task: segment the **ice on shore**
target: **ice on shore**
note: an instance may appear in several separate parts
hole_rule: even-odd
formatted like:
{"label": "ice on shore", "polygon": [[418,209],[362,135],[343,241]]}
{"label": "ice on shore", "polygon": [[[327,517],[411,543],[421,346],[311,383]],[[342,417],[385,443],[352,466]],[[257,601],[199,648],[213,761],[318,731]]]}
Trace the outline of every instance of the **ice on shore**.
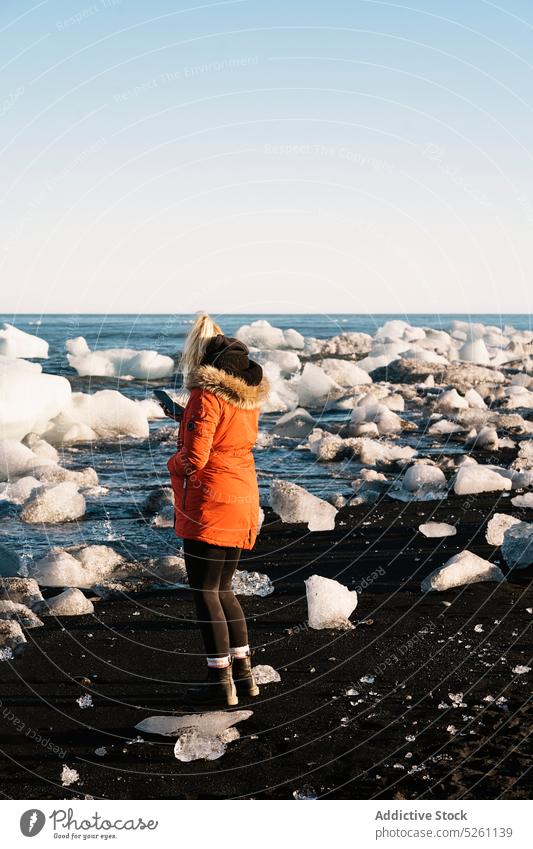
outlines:
{"label": "ice on shore", "polygon": [[174,754],[177,759],[183,762],[190,762],[198,760],[215,760],[221,757],[225,754],[227,744],[239,738],[240,734],[236,728],[230,728],[218,735],[208,735],[201,732],[194,728],[184,730],[176,741],[174,748]]}
{"label": "ice on shore", "polygon": [[520,522],[520,520],[507,514],[495,513],[487,524],[486,535],[486,540],[490,545],[497,546],[502,545],[505,532],[514,525]]}
{"label": "ice on shore", "polygon": [[62,785],[67,787],[73,784],[78,782],[80,777],[78,772],[74,769],[65,764],[63,764],[61,775],[61,781]]}
{"label": "ice on shore", "polygon": [[358,602],[357,591],[351,591],[345,586],[334,580],[317,575],[313,575],[305,581],[308,610],[308,619],[309,627],[316,629],[350,629],[354,627],[348,618],[356,607]]}
{"label": "ice on shore", "polygon": [[283,350],[270,350],[266,351],[251,352],[251,358],[263,366],[270,364],[274,364],[278,367],[280,375],[284,378],[288,378],[299,373],[301,368],[301,361],[299,356],[294,352]]}
{"label": "ice on shore", "polygon": [[421,582],[421,590],[426,593],[432,590],[443,591],[459,586],[485,581],[503,582],[505,578],[499,567],[467,550],[463,551],[453,556],[443,565],[437,568]]}
{"label": "ice on shore", "polygon": [[272,432],[279,436],[287,438],[305,438],[311,433],[315,426],[315,419],[304,409],[299,407],[294,410],[287,413],[280,417],[275,423]]}
{"label": "ice on shore", "polygon": [[464,431],[464,427],[456,423],[443,418],[436,421],[428,427],[428,433],[431,435],[448,435]]}
{"label": "ice on shore", "polygon": [[454,483],[454,492],[461,496],[493,491],[508,491],[512,489],[512,481],[498,472],[481,465],[475,464],[462,465],[456,475]]}
{"label": "ice on shore", "polygon": [[367,354],[371,349],[373,341],[372,337],[368,334],[361,332],[345,332],[326,339],[317,339],[313,337],[306,337],[303,351],[306,356],[339,357]]}
{"label": "ice on shore", "polygon": [[11,620],[0,620],[0,652],[6,653],[2,659],[9,659],[10,656],[15,656],[23,650],[27,642],[20,625],[17,621]]}
{"label": "ice on shore", "polygon": [[91,395],[80,393],[73,393],[69,403],[58,416],[52,419],[43,434],[45,438],[53,444],[72,443],[83,441],[94,441],[98,439],[114,439],[126,437],[145,438],[149,435],[149,427],[146,412],[135,402],[116,390],[101,390]]}
{"label": "ice on shore", "polygon": [[154,350],[114,349],[106,349],[91,351],[84,337],[66,340],[67,357],[70,365],[81,376],[128,377],[145,380],[153,380],[166,377],[173,373],[175,366],[173,359]]}
{"label": "ice on shore", "polygon": [[[25,605],[30,608],[35,608],[39,603],[43,601],[43,596],[36,581],[32,578],[13,576],[0,578],[0,599],[13,601]],[[2,573],[1,564],[0,566],[0,576]]]}
{"label": "ice on shore", "polygon": [[64,377],[42,373],[41,365],[23,360],[0,356],[0,396],[2,400],[0,407],[0,439],[20,440],[31,432],[42,432],[50,419],[57,415],[69,404],[71,389],[69,381]]}
{"label": "ice on shore", "polygon": [[150,716],[136,725],[135,729],[143,733],[174,737],[187,729],[193,728],[205,735],[213,736],[221,734],[238,723],[247,720],[253,715],[253,711],[249,710],[225,711],[221,710],[177,716],[168,715]]}
{"label": "ice on shore", "polygon": [[333,530],[335,526],[335,517],[338,511],[329,503],[308,492],[302,487],[290,482],[277,479],[272,482],[270,488],[270,503],[272,508],[279,516],[282,522],[291,523],[306,523],[310,531],[316,531]]}
{"label": "ice on shore", "polygon": [[38,457],[29,447],[16,440],[8,439],[0,440],[0,480],[6,482],[12,482],[18,478],[23,477],[32,477],[34,472],[43,465],[51,464],[52,461]]}
{"label": "ice on shore", "polygon": [[502,548],[502,554],[507,564],[512,568],[519,569],[526,568],[533,563],[533,523],[523,522],[519,522],[508,528],[504,533]]}
{"label": "ice on shore", "polygon": [[478,339],[467,341],[461,346],[458,352],[458,359],[465,362],[470,362],[479,365],[490,365],[491,359],[485,343],[482,338],[478,338]]}
{"label": "ice on shore", "polygon": [[34,563],[30,570],[31,576],[35,578],[40,586],[51,587],[68,587],[89,588],[113,574],[124,567],[124,558],[113,549],[103,545],[90,545],[86,546],[74,546],[68,549],[54,547],[42,558]]}
{"label": "ice on shore", "polygon": [[251,596],[256,595],[262,597],[269,595],[274,592],[274,586],[268,575],[254,571],[250,571],[238,569],[235,573],[233,578],[232,585],[233,592],[237,595]]}
{"label": "ice on shore", "polygon": [[345,457],[358,456],[361,464],[371,466],[407,462],[416,455],[416,450],[408,446],[395,445],[394,443],[362,436],[343,438],[337,434],[333,434],[315,427],[308,439],[307,446],[316,457],[322,462],[334,461]]}
{"label": "ice on shore", "polygon": [[391,488],[388,493],[391,498],[403,501],[418,500],[416,501],[439,500],[445,498],[447,494],[447,484],[445,475],[440,468],[421,461],[409,467],[404,474],[402,479]]}
{"label": "ice on shore", "polygon": [[320,409],[330,400],[340,397],[343,391],[341,387],[318,366],[308,362],[305,365],[302,373],[296,386],[298,397],[298,402],[301,407],[315,409]]}
{"label": "ice on shore", "polygon": [[345,388],[351,388],[358,385],[371,384],[372,380],[368,373],[362,369],[355,363],[347,360],[330,358],[326,358],[320,361],[319,365],[323,372],[337,384]]}
{"label": "ice on shore", "polygon": [[34,611],[24,604],[8,600],[0,600],[0,620],[10,620],[18,622],[23,627],[29,629],[43,626],[43,622],[39,618]]}
{"label": "ice on shore", "polygon": [[266,665],[257,665],[253,667],[253,673],[254,679],[257,685],[265,685],[271,683],[278,683],[282,680],[279,674],[272,666]]}
{"label": "ice on shore", "polygon": [[470,405],[467,399],[459,394],[455,388],[443,392],[438,397],[435,403],[435,409],[440,412],[445,414],[454,413],[459,410],[468,409]]}
{"label": "ice on shore", "polygon": [[94,605],[78,588],[68,588],[56,596],[46,599],[38,608],[40,615],[67,616],[77,616],[90,614],[94,612]]}
{"label": "ice on shore", "polygon": [[380,499],[384,493],[388,490],[390,483],[385,475],[372,469],[362,469],[359,478],[351,482],[356,494],[354,498],[350,500],[350,505],[354,505],[366,503],[374,503]]}
{"label": "ice on shore", "polygon": [[267,320],[257,320],[248,325],[243,325],[236,331],[235,336],[249,347],[264,350],[270,350],[282,348],[288,348],[296,350],[303,350],[305,342],[303,336],[297,331],[292,329],[284,330],[271,326]]}
{"label": "ice on shore", "polygon": [[456,527],[447,523],[430,522],[419,525],[418,530],[425,536],[429,538],[442,538],[456,535],[458,531]]}
{"label": "ice on shore", "polygon": [[58,484],[40,488],[33,492],[23,505],[21,512],[21,520],[27,523],[61,523],[76,520],[85,514],[86,508],[86,502],[84,496],[80,493],[77,485],[71,482],[66,481]]}
{"label": "ice on shore", "polygon": [[11,324],[6,322],[2,326],[0,330],[0,356],[12,358],[45,359],[48,357],[48,344],[45,340],[28,333],[17,328]]}
{"label": "ice on shore", "polygon": [[511,502],[515,507],[520,508],[533,509],[533,493],[529,492],[522,495],[518,495],[511,499]]}

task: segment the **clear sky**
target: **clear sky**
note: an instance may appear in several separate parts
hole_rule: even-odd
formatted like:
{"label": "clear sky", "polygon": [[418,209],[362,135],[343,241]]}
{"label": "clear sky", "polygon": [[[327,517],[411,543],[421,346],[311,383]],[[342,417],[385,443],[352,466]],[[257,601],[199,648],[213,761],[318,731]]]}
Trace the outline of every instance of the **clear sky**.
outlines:
{"label": "clear sky", "polygon": [[199,309],[233,312],[530,312],[533,234],[533,4],[527,0],[414,0],[406,4],[373,0],[229,0],[215,3],[198,0],[2,0],[0,11],[0,168],[2,312],[190,312]]}

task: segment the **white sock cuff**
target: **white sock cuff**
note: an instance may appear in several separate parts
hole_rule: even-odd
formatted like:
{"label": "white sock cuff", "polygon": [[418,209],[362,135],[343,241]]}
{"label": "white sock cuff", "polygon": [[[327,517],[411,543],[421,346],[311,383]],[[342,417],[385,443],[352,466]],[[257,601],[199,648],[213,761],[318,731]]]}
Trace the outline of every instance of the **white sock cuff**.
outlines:
{"label": "white sock cuff", "polygon": [[224,656],[222,657],[207,657],[207,663],[209,668],[227,668],[230,664],[230,656]]}
{"label": "white sock cuff", "polygon": [[250,647],[248,644],[240,647],[230,648],[230,656],[237,659],[242,659],[247,657],[250,653]]}

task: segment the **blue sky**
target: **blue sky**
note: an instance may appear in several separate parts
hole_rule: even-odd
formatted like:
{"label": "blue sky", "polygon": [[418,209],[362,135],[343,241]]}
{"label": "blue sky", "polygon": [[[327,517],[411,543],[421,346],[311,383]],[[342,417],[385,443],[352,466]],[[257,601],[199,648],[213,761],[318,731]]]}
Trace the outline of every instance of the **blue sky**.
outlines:
{"label": "blue sky", "polygon": [[4,0],[0,13],[1,198],[3,242],[0,248],[4,312],[190,312],[201,308],[215,311],[530,312],[533,220],[532,171],[533,9],[528,2],[414,2],[414,6],[368,0],[337,2],[241,0],[220,3],[111,0],[49,0],[33,3]]}

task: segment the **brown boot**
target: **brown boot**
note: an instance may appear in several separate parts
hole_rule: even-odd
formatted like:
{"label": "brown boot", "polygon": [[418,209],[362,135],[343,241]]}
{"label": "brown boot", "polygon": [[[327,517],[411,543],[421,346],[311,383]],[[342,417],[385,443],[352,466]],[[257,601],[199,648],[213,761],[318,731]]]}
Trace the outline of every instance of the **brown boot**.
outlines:
{"label": "brown boot", "polygon": [[232,670],[233,678],[237,692],[239,696],[257,697],[260,693],[259,688],[255,682],[252,670],[251,657],[249,655],[243,658],[232,657]]}
{"label": "brown boot", "polygon": [[234,706],[238,704],[238,700],[236,688],[232,676],[232,672],[231,665],[223,668],[208,668],[207,678],[205,682],[190,688],[186,692],[184,698],[184,704],[195,706]]}

